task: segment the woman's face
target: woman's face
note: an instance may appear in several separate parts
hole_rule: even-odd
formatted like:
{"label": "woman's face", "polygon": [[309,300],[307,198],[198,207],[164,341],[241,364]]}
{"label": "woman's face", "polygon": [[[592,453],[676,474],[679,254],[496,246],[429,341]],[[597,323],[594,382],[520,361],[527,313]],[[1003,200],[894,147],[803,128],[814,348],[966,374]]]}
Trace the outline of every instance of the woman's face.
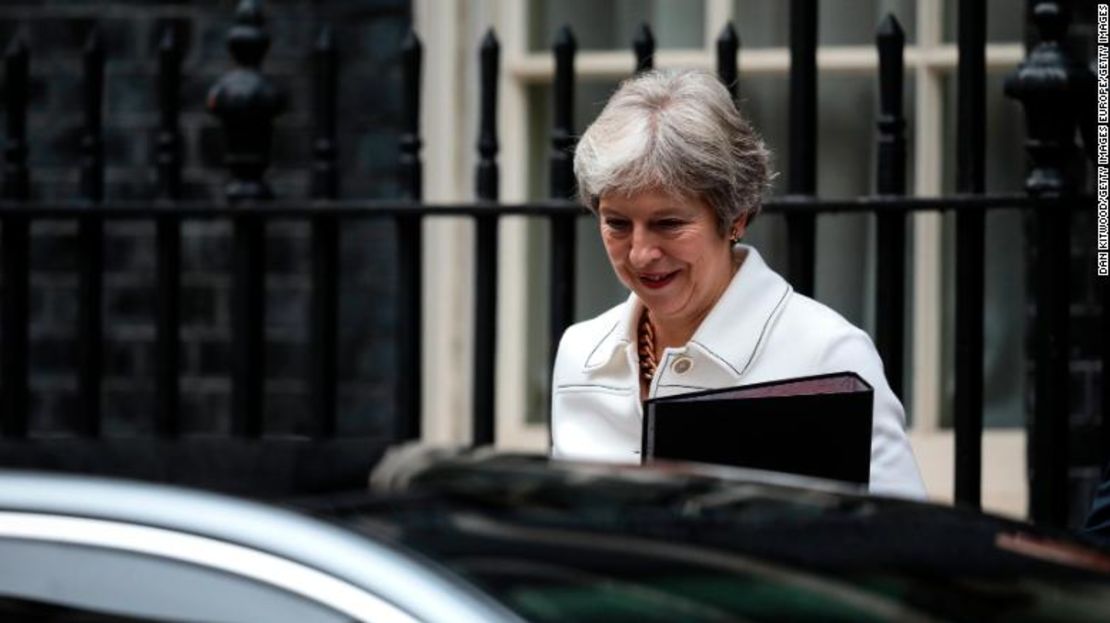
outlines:
{"label": "woman's face", "polygon": [[715,213],[704,200],[693,198],[677,198],[656,189],[629,196],[601,196],[598,207],[601,237],[617,277],[637,295],[657,320],[700,322],[727,287],[732,277],[732,255],[729,239],[719,234]]}

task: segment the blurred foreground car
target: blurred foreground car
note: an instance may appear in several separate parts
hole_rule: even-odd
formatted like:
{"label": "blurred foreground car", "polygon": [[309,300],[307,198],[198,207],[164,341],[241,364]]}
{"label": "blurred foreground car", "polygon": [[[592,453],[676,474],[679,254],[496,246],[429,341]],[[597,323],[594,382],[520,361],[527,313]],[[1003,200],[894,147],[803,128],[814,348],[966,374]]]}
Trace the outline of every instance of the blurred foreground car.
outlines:
{"label": "blurred foreground car", "polygon": [[412,447],[385,460],[373,476],[374,490],[292,502],[285,509],[194,491],[111,480],[0,471],[0,620],[105,621],[162,620],[245,621],[623,622],[824,621],[1110,621],[1110,556],[1065,535],[1045,532],[1021,523],[933,505],[871,497],[823,483],[764,473],[673,464],[645,468],[555,463],[536,457],[474,453],[452,455]]}

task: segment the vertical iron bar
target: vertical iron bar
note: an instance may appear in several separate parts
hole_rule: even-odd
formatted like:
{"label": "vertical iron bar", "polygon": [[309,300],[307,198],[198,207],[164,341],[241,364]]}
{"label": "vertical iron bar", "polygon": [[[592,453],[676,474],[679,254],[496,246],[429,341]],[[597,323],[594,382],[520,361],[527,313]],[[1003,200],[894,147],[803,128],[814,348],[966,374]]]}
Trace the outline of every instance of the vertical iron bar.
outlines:
{"label": "vertical iron bar", "polygon": [[207,110],[222,121],[225,140],[225,161],[233,178],[225,189],[225,197],[235,206],[234,229],[234,277],[232,315],[233,334],[232,357],[233,408],[231,430],[237,436],[258,437],[264,432],[263,418],[265,371],[265,221],[242,202],[272,199],[273,193],[263,176],[269,165],[273,119],[284,109],[285,99],[282,93],[259,69],[270,44],[260,0],[240,0],[236,9],[235,21],[227,36],[228,49],[238,67],[226,73],[209,91],[206,101]]}
{"label": "vertical iron bar", "polygon": [[[817,76],[816,59],[818,14],[816,0],[791,0],[790,23],[791,27],[790,46],[791,61],[790,78],[789,173],[788,193],[792,195],[814,195],[816,191],[817,107]],[[812,295],[814,291],[816,228],[815,216],[811,214],[791,214],[786,215],[789,248],[788,274],[795,289],[804,295]]]}
{"label": "vertical iron bar", "polygon": [[[1032,426],[1033,454],[1031,463],[1030,498],[1031,518],[1038,523],[1062,528],[1068,525],[1068,485],[1070,400],[1069,366],[1070,258],[1070,220],[1067,211],[1042,210],[1037,216],[1037,278],[1035,400]],[[1026,189],[1040,196],[1067,196],[1077,191],[1077,180],[1073,170],[1076,152],[1074,108],[1069,107],[1067,94],[1077,92],[1075,72],[1067,71],[1068,81],[1065,85],[1049,82],[1047,90],[1055,96],[1048,99],[1048,114],[1057,122],[1043,124],[1044,135],[1030,137],[1030,143],[1043,152],[1036,159],[1047,160],[1049,165],[1058,172],[1055,185],[1044,184],[1042,180],[1029,179]],[[1066,4],[1057,2],[1037,2],[1031,11],[1041,33],[1042,45],[1059,53],[1049,61],[1057,71],[1070,68],[1065,45],[1070,15]]]}
{"label": "vertical iron bar", "polygon": [[[1033,328],[1034,404],[1029,436],[1030,517],[1038,523],[1058,527],[1068,524],[1069,398],[1069,340],[1070,220],[1066,209],[1040,209],[1036,215],[1032,259],[1036,308]],[[1029,2],[1030,13],[1041,38],[1029,51],[1026,58],[1006,80],[1005,93],[1023,103],[1028,134],[1026,147],[1031,165],[1025,188],[1032,196],[1059,197],[1072,195],[1079,186],[1075,139],[1077,123],[1087,123],[1081,114],[1077,119],[1075,102],[1086,98],[1085,87],[1090,79],[1086,69],[1071,59],[1065,43],[1069,19],[1068,4],[1041,0]],[[1103,350],[1103,373],[1105,379],[1107,355]],[[1108,308],[1103,307],[1103,329]],[[1106,397],[1106,382],[1102,385],[1102,397]],[[1106,420],[1102,430],[1107,434]]]}
{"label": "vertical iron bar", "polygon": [[1068,520],[1068,478],[1070,402],[1069,391],[1069,363],[1068,359],[1070,291],[1069,287],[1070,255],[1070,221],[1066,212],[1041,209],[1037,215],[1035,278],[1036,313],[1034,335],[1034,401],[1031,436],[1032,454],[1030,462],[1030,518],[1038,524],[1064,528]]}
{"label": "vertical iron bar", "polygon": [[[24,217],[8,217],[2,220],[2,239],[3,285],[0,312],[2,319],[0,350],[0,388],[2,399],[0,406],[0,434],[12,437],[26,436],[29,404],[28,369],[29,339],[29,220]],[[26,44],[17,36],[5,52],[5,82],[4,89],[7,133],[4,149],[3,197],[8,200],[25,201],[29,198],[29,178],[26,140],[29,56]]]}
{"label": "vertical iron bar", "polygon": [[[162,437],[175,437],[179,432],[179,381],[178,377],[180,317],[180,220],[174,214],[160,214],[156,219],[157,255],[157,368],[156,373],[158,412],[156,429]],[[161,119],[157,142],[157,156],[159,179],[159,193],[162,198],[176,200],[181,198],[182,143],[179,125],[182,48],[176,27],[171,24],[163,34],[159,47],[159,72],[158,85]]]}
{"label": "vertical iron bar", "polygon": [[729,91],[734,101],[738,99],[738,78],[737,55],[739,50],[740,42],[732,22],[730,21],[723,28],[717,40],[717,72],[721,81]]}
{"label": "vertical iron bar", "polygon": [[[574,58],[576,50],[576,41],[569,26],[563,26],[557,35],[553,48],[555,71],[553,87],[553,111],[552,148],[550,156],[550,196],[555,199],[573,199],[575,184],[573,165],[575,142],[574,135]],[[553,362],[563,332],[573,322],[575,298],[576,215],[560,215],[551,217],[551,291],[549,356]]]}
{"label": "vertical iron bar", "polygon": [[[339,238],[338,222],[335,214],[316,214],[312,220],[312,305],[311,309],[312,345],[311,390],[312,394],[314,433],[320,437],[330,437],[336,433],[337,417],[337,377]],[[316,136],[314,143],[314,163],[312,193],[314,199],[329,200],[338,198],[338,172],[336,164],[337,143],[336,128],[336,99],[338,68],[338,57],[332,28],[325,25],[318,36],[313,55],[315,74],[315,114]]]}
{"label": "vertical iron bar", "polygon": [[[494,385],[495,377],[498,222],[496,214],[484,214],[476,218],[476,294],[474,374],[473,445],[491,445],[495,440]],[[496,108],[499,50],[499,45],[491,28],[483,40],[480,53],[481,107],[480,133],[478,143],[479,160],[476,179],[477,197],[480,202],[498,202],[499,175],[496,160],[498,145],[496,130]]]}
{"label": "vertical iron bar", "polygon": [[654,56],[656,44],[650,26],[646,23],[642,23],[633,41],[633,47],[636,58],[636,74],[652,70],[654,65]]}
{"label": "vertical iron bar", "polygon": [[103,219],[98,206],[104,196],[104,169],[102,139],[102,104],[105,55],[103,41],[98,31],[94,30],[90,36],[83,52],[83,68],[84,126],[82,131],[80,180],[82,198],[89,204],[87,213],[79,219],[78,244],[80,251],[79,287],[80,291],[78,337],[79,365],[79,406],[77,432],[84,436],[97,437],[101,428],[101,408],[102,322],[101,312],[103,269]]}
{"label": "vertical iron bar", "polygon": [[[955,499],[958,504],[977,509],[981,503],[981,445],[983,425],[982,403],[983,391],[983,363],[984,211],[975,210],[956,214],[956,349],[955,371],[956,381],[954,410],[955,424]],[[957,193],[982,194],[984,187],[985,141],[985,39],[986,10],[984,0],[966,0],[959,3],[958,44],[959,54],[958,77],[957,162]]]}
{"label": "vertical iron bar", "polygon": [[[881,195],[904,195],[906,191],[906,164],[905,119],[903,113],[903,94],[904,74],[903,55],[905,39],[903,30],[893,15],[888,14],[880,24],[877,35],[880,69],[879,73],[880,111],[878,126],[877,192]],[[899,212],[877,214],[878,251],[876,305],[877,313],[877,346],[883,360],[887,377],[896,396],[903,396],[903,336],[905,268],[905,215]]]}
{"label": "vertical iron bar", "polygon": [[263,429],[265,362],[264,356],[265,336],[265,225],[262,217],[246,208],[237,210],[233,220],[234,232],[233,270],[234,278],[232,319],[233,341],[233,394],[232,433],[236,436],[255,438],[261,436]]}
{"label": "vertical iron bar", "polygon": [[[422,220],[418,213],[397,218],[398,246],[398,349],[396,421],[394,435],[397,440],[420,439],[422,410],[422,257],[423,251]],[[401,140],[400,171],[402,192],[404,197],[417,203],[422,200],[422,165],[420,159],[421,140],[419,124],[422,45],[415,32],[411,31],[402,44],[403,108],[404,122]]]}

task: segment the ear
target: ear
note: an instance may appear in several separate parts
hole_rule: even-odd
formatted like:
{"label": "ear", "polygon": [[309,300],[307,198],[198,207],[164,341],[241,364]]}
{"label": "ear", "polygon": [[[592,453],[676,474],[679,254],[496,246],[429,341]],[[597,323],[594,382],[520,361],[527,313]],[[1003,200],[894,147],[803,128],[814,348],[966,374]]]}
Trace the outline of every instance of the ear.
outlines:
{"label": "ear", "polygon": [[744,237],[746,233],[748,217],[746,214],[735,219],[732,223],[729,229],[729,238],[734,244]]}

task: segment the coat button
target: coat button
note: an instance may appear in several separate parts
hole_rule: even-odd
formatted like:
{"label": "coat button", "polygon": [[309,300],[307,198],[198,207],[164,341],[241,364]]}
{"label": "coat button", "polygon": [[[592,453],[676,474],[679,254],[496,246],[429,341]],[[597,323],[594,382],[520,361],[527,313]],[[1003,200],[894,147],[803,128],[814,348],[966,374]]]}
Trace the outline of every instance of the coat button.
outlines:
{"label": "coat button", "polygon": [[678,374],[684,374],[692,368],[693,362],[689,357],[679,357],[672,363],[672,371]]}

